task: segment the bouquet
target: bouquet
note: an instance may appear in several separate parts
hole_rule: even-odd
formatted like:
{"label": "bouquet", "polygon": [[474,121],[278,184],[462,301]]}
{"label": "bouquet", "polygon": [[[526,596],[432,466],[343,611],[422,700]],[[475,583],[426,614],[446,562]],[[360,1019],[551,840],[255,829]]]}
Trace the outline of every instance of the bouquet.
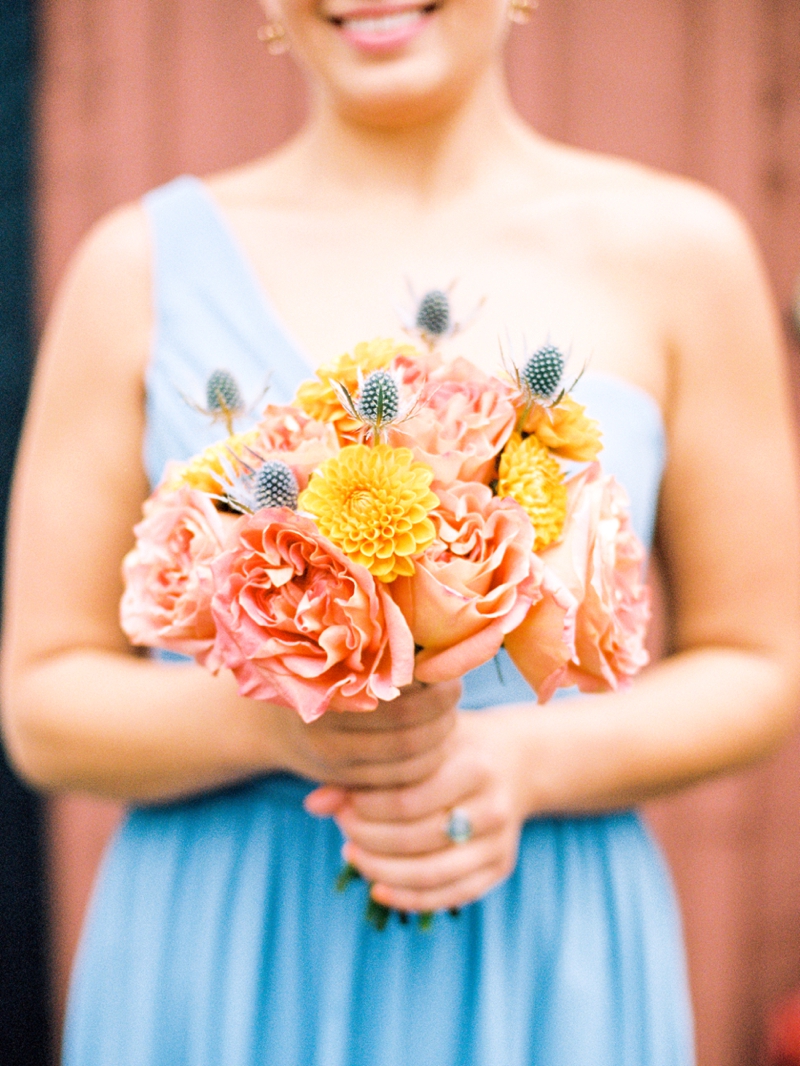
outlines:
{"label": "bouquet", "polygon": [[292,405],[267,405],[253,429],[233,434],[233,419],[242,409],[238,386],[229,371],[217,370],[208,381],[206,414],[226,425],[228,435],[187,462],[170,464],[161,483],[146,502],[133,549],[123,561],[122,627],[133,643],[192,656],[209,671],[232,670],[241,694],[294,708],[307,723],[328,711],[371,711],[416,679],[430,683],[458,677],[492,659],[503,646],[543,703],[562,685],[596,692],[626,685],[648,659],[643,645],[650,604],[642,576],[644,551],[631,528],[625,492],[598,464],[600,429],[563,387],[565,360],[556,347],[545,345],[516,366],[490,375],[461,357],[446,362],[437,349],[436,316],[418,329],[419,344],[383,339],[360,343],[300,385]]}

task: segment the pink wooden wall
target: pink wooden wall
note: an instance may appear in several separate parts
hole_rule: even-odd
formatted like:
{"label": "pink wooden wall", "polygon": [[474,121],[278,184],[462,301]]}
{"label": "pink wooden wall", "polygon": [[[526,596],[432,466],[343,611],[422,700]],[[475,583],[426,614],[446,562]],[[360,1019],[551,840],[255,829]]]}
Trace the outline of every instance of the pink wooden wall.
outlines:
{"label": "pink wooden wall", "polygon": [[[753,224],[784,308],[800,266],[800,3],[790,0],[543,0],[531,26],[515,31],[508,58],[511,82],[519,109],[540,131],[587,147],[611,151],[697,177],[729,195]],[[302,84],[289,59],[270,57],[255,41],[260,12],[253,0],[42,0],[39,118],[40,305],[45,311],[66,259],[89,224],[107,209],[183,171],[204,173],[268,150],[295,128],[303,113]],[[800,979],[800,737],[767,765],[652,805],[650,816],[669,853],[684,908],[696,1008],[700,1066],[748,1066],[757,1062],[765,1004]],[[60,1002],[91,877],[117,812],[114,806],[67,796],[51,803],[55,971]]]}

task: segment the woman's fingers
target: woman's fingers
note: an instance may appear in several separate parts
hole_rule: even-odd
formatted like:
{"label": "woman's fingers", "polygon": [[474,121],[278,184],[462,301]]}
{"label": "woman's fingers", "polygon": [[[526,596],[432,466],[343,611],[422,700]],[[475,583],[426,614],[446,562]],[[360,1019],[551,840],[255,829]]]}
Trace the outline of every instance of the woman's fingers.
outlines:
{"label": "woman's fingers", "polygon": [[[513,745],[496,740],[491,722],[462,713],[452,737],[448,735],[433,753],[440,760],[430,773],[386,787],[374,782],[363,788],[319,790],[306,801],[309,811],[333,815],[347,840],[343,854],[374,887],[374,898],[389,906],[412,911],[458,906],[479,896],[514,868],[522,819],[513,785],[515,778]],[[473,834],[464,843],[454,843],[448,836],[448,821],[455,807],[466,817]],[[366,767],[373,775],[387,767]],[[396,763],[393,773],[406,764]]]}
{"label": "woman's fingers", "polygon": [[403,888],[393,888],[380,884],[373,885],[371,892],[373,897],[377,902],[400,911],[419,913],[442,911],[461,907],[482,897],[512,872],[500,863],[472,871],[461,879],[448,885],[428,890],[419,890]]}
{"label": "woman's fingers", "polygon": [[363,731],[330,729],[323,734],[312,734],[312,743],[318,744],[321,757],[352,767],[364,764],[378,764],[402,761],[419,755],[441,744],[455,726],[457,719],[455,711],[451,710],[430,720],[390,730],[369,730]]}
{"label": "woman's fingers", "polygon": [[[356,789],[390,789],[412,784],[434,773],[444,760],[446,743],[458,720],[455,704],[460,693],[460,684],[419,687],[397,699],[404,705],[390,717],[383,715],[384,724],[375,728],[373,719],[382,717],[381,710],[371,713],[328,714],[308,726],[299,724],[297,740],[305,752],[304,775],[330,784]],[[331,798],[320,799],[319,811],[313,799],[308,808],[312,813],[332,814]]]}
{"label": "woman's fingers", "polygon": [[344,860],[355,865],[366,880],[395,889],[410,889],[418,891],[429,891],[445,887],[470,875],[474,872],[488,866],[501,864],[507,850],[506,843],[497,833],[477,838],[465,845],[450,845],[428,855],[402,856],[373,854],[348,841],[343,850]]}
{"label": "woman's fingers", "polygon": [[441,765],[435,774],[409,783],[399,783],[396,787],[384,788],[377,786],[368,791],[351,793],[349,800],[356,814],[366,821],[417,821],[445,808],[460,804],[462,799],[489,786],[492,778],[491,771],[484,765],[480,754],[463,752],[459,758],[447,758],[450,751],[446,751]]}
{"label": "woman's fingers", "polygon": [[337,730],[343,732],[351,731],[359,733],[393,731],[428,722],[442,715],[457,710],[463,688],[459,679],[430,685],[415,682],[402,690],[400,696],[388,703],[381,703],[374,712],[335,712],[324,716],[311,725],[311,729]]}
{"label": "woman's fingers", "polygon": [[333,816],[345,802],[347,798],[346,790],[336,786],[324,786],[315,789],[306,796],[303,802],[304,807],[308,813],[318,817],[326,817]]}
{"label": "woman's fingers", "polygon": [[[439,809],[417,820],[388,822],[364,819],[355,810],[346,793],[340,791],[331,809],[324,812],[333,814],[342,832],[348,840],[358,847],[376,855],[417,855],[431,853],[453,845],[447,831],[450,811]],[[483,793],[459,799],[457,806],[468,817],[474,839],[489,833],[501,830],[508,820],[506,812],[501,809],[501,804],[490,795]]]}
{"label": "woman's fingers", "polygon": [[[336,787],[357,790],[391,790],[408,787],[435,774],[445,759],[444,743],[442,743],[410,758],[368,763],[350,763],[345,760],[335,760],[329,755],[314,759],[307,776],[313,777]],[[314,814],[312,807],[306,807]]]}
{"label": "woman's fingers", "polygon": [[477,899],[495,884],[510,874],[515,866],[519,835],[509,830],[501,833],[488,834],[465,845],[455,845],[428,855],[408,857],[384,857],[365,852],[348,841],[343,852],[346,861],[353,863],[367,880],[373,882],[372,895],[379,902],[399,910],[418,911],[434,911],[459,906]]}

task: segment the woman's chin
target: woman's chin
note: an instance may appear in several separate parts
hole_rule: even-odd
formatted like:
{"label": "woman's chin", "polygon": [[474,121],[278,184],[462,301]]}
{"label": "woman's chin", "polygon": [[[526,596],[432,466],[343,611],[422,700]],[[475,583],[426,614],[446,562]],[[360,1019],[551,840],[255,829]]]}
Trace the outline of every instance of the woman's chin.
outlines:
{"label": "woman's chin", "polygon": [[333,100],[336,110],[349,121],[369,126],[391,129],[417,125],[432,121],[448,112],[459,97],[459,93],[451,86],[432,80],[417,79],[410,82],[402,78],[396,78],[382,84],[349,85],[346,91],[337,93]]}
{"label": "woman's chin", "polygon": [[349,121],[369,126],[393,129],[427,123],[445,115],[469,94],[475,71],[456,70],[437,56],[412,57],[390,64],[366,64],[339,71],[321,85],[323,97],[335,111]]}

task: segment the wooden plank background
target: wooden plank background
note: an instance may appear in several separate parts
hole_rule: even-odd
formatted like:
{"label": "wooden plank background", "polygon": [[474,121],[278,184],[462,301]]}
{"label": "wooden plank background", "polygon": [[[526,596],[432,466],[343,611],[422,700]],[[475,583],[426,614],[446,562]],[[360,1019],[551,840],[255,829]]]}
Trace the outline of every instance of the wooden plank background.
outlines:
{"label": "wooden plank background", "polygon": [[[586,147],[620,154],[701,179],[728,195],[747,216],[761,244],[778,298],[787,314],[800,263],[800,3],[789,0],[543,0],[530,26],[514,30],[509,49],[509,76],[517,107],[541,132]],[[254,0],[41,0],[38,164],[39,306],[44,314],[65,264],[80,237],[100,213],[181,172],[206,173],[271,149],[297,127],[304,110],[302,81],[289,58],[271,58],[255,39],[261,16]],[[648,813],[668,852],[682,901],[688,940],[701,1066],[751,1066],[759,1061],[765,1006],[800,980],[800,739],[795,739],[770,764],[652,805]],[[54,800],[50,813],[56,982],[60,1005],[93,872],[118,814],[116,807],[77,796]]]}

